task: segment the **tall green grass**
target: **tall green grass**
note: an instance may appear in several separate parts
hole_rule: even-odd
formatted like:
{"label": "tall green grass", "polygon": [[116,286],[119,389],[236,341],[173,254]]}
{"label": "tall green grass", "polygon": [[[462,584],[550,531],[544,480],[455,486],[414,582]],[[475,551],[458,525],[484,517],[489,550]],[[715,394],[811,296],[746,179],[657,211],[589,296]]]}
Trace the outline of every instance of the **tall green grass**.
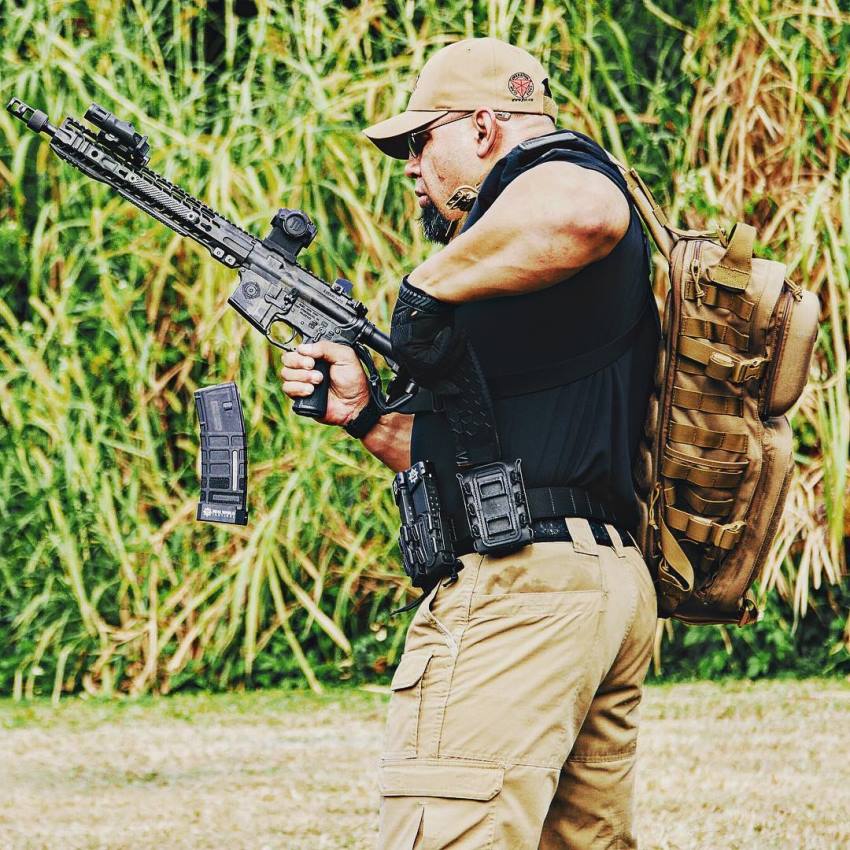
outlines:
{"label": "tall green grass", "polygon": [[[457,37],[492,35],[526,46],[547,64],[564,125],[589,132],[640,169],[681,222],[694,225],[745,217],[757,225],[765,252],[788,259],[796,279],[822,296],[823,322],[811,382],[795,411],[797,471],[788,509],[763,585],[773,628],[787,631],[816,602],[819,621],[813,641],[840,649],[847,609],[835,590],[844,564],[849,436],[847,367],[850,228],[848,97],[850,16],[831,2],[690,3],[684,20],[675,3],[525,3],[257,2],[250,18],[236,13],[252,5],[102,0],[0,1],[0,99],[20,96],[58,120],[98,100],[152,138],[152,167],[259,236],[277,206],[303,207],[321,229],[302,261],[318,275],[350,277],[375,321],[386,327],[399,277],[429,254],[400,164],[381,157],[358,131],[404,107],[416,71],[430,50]],[[398,658],[406,621],[385,621],[408,591],[394,546],[395,522],[387,471],[344,433],[295,418],[278,386],[278,355],[225,304],[234,278],[198,249],[58,160],[43,142],[3,111],[0,125],[0,689],[22,697],[83,689],[94,694],[294,682],[321,689],[321,682],[378,675]],[[251,522],[245,529],[223,529],[195,523],[197,440],[192,395],[197,386],[237,379],[249,429]],[[668,656],[687,655],[694,638],[670,627]],[[733,654],[742,638],[714,629],[711,635]]]}

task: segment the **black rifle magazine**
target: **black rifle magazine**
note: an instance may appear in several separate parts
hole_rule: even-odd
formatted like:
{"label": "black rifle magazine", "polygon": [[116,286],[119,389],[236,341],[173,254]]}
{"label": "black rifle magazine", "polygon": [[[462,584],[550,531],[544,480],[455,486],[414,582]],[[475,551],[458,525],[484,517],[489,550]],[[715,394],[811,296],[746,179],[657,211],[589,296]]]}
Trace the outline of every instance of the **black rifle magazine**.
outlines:
{"label": "black rifle magazine", "polygon": [[236,383],[229,382],[199,389],[194,394],[200,429],[201,449],[201,497],[196,516],[197,520],[242,525],[247,525],[247,456],[244,421]]}

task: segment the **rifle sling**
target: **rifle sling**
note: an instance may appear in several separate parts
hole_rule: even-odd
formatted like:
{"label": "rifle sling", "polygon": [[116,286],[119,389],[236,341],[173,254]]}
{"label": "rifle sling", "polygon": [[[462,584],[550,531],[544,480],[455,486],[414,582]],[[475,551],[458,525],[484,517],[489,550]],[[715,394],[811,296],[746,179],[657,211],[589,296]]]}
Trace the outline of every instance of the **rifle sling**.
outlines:
{"label": "rifle sling", "polygon": [[492,376],[488,381],[494,398],[511,397],[544,390],[573,382],[592,374],[613,362],[628,351],[635,343],[642,329],[644,319],[648,312],[655,307],[654,299],[651,295],[645,303],[637,320],[621,335],[601,346],[567,360],[541,366],[519,372]]}

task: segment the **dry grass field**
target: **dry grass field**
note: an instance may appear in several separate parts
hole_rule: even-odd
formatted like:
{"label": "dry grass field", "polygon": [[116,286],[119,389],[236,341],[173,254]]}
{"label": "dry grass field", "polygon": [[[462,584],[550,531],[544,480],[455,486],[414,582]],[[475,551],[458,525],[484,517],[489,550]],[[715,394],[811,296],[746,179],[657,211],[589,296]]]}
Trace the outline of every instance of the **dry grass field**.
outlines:
{"label": "dry grass field", "polygon": [[[322,848],[365,850],[373,845],[378,801],[373,767],[379,751],[386,695],[361,691],[336,691],[323,696],[275,692],[213,696],[191,695],[123,702],[0,703],[0,849],[5,850],[213,850],[318,850]],[[850,684],[836,681],[779,681],[767,683],[691,684],[648,688],[645,702],[640,765],[640,827],[643,850],[826,849],[850,848],[850,761],[846,758],[850,724]]]}

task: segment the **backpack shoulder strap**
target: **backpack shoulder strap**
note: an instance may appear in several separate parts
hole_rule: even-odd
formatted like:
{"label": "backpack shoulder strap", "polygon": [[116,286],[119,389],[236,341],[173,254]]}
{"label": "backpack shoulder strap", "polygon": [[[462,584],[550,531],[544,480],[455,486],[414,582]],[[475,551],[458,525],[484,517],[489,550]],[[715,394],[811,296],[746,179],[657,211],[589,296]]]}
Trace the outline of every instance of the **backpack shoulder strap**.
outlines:
{"label": "backpack shoulder strap", "polygon": [[654,197],[646,184],[636,170],[632,168],[627,168],[609,153],[609,157],[622,174],[638,211],[658,248],[668,261],[675,241],[666,214]]}
{"label": "backpack shoulder strap", "polygon": [[[657,246],[668,261],[674,244],[679,238],[701,238],[718,239],[725,245],[726,240],[721,230],[702,231],[676,228],[670,222],[666,214],[638,172],[633,168],[629,168],[596,142],[583,134],[574,131],[564,130],[528,140],[518,145],[517,149],[521,156],[533,155],[538,156],[547,149],[562,148],[581,151],[600,159],[607,158],[620,173],[639,213]],[[721,270],[720,275],[728,278],[744,270],[743,260],[738,261],[738,251],[734,251],[728,263],[722,265],[733,270],[730,275]]]}
{"label": "backpack shoulder strap", "polygon": [[[716,239],[725,244],[726,240],[722,230],[693,230],[674,227],[640,175],[634,168],[628,168],[609,152],[605,151],[608,157],[622,174],[635,204],[655,243],[664,256],[669,261],[673,245],[681,238],[699,238]],[[732,266],[736,269],[741,267],[737,265]]]}

